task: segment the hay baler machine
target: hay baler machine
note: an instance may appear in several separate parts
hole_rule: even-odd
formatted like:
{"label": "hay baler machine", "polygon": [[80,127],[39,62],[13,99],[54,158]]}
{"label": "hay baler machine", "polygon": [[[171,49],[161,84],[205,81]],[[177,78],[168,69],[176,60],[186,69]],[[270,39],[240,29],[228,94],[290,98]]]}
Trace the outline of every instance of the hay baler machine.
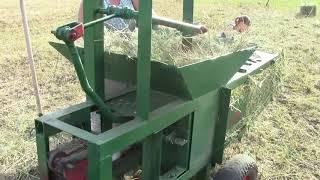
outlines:
{"label": "hay baler machine", "polygon": [[[45,180],[103,180],[122,179],[127,172],[139,170],[143,173],[131,179],[153,180],[194,179],[204,180],[208,178],[209,167],[222,162],[226,132],[231,120],[235,123],[235,116],[240,112],[232,112],[229,107],[232,89],[240,85],[253,73],[270,64],[276,56],[256,51],[255,47],[246,49],[212,59],[205,59],[189,65],[178,67],[151,60],[151,38],[152,24],[162,25],[178,29],[187,35],[206,32],[203,26],[190,24],[193,20],[193,0],[184,0],[183,9],[183,23],[160,17],[152,17],[152,1],[146,0],[140,0],[139,12],[128,9],[111,6],[107,8],[103,8],[102,0],[84,0],[84,24],[78,23],[73,23],[60,27],[53,32],[58,39],[63,40],[64,44],[54,43],[50,44],[73,63],[82,88],[86,94],[88,101],[48,114],[36,119],[36,136],[40,179]],[[135,18],[138,23],[138,58],[130,58],[126,55],[109,53],[104,53],[104,21],[115,17],[128,19]],[[49,138],[63,131],[73,137],[54,149],[50,148]],[[74,41],[84,36],[84,48],[75,46]],[[244,174],[240,178],[254,179],[256,175]],[[248,174],[252,164],[244,164]],[[182,41],[187,47],[191,44]]]}

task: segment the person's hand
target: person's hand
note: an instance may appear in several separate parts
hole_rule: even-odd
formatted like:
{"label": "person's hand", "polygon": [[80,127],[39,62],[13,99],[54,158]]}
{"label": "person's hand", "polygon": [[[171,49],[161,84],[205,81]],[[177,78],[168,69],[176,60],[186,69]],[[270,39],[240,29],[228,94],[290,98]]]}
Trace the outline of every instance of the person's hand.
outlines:
{"label": "person's hand", "polygon": [[208,32],[208,28],[203,25],[202,24],[200,28],[201,32],[202,34],[203,32],[203,34],[207,32]]}

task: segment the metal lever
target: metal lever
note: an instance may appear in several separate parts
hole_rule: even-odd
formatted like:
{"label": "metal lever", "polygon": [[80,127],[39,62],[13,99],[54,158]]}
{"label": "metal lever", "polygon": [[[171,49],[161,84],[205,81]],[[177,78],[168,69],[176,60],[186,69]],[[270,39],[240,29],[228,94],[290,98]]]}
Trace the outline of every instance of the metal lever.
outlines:
{"label": "metal lever", "polygon": [[[201,25],[196,25],[184,22],[178,21],[163,17],[157,16],[153,16],[152,19],[152,23],[156,25],[160,25],[172,28],[174,28],[187,34],[202,34],[207,32],[208,30],[205,26]],[[103,8],[98,11],[100,13],[108,15],[113,15],[113,13],[116,17],[120,17],[126,19],[134,19],[138,20],[138,13],[140,12],[125,7],[111,6],[106,7],[108,8]]]}
{"label": "metal lever", "polygon": [[196,25],[179,21],[173,20],[168,18],[157,16],[153,16],[152,19],[153,24],[158,25],[160,25],[168,27],[177,29],[177,30],[191,34],[202,34],[207,32],[208,30],[205,26],[201,25]]}
{"label": "metal lever", "polygon": [[71,23],[67,25],[59,27],[56,31],[52,31],[53,34],[59,39],[64,41],[68,48],[71,55],[76,72],[82,88],[86,94],[98,107],[101,112],[102,116],[106,119],[113,121],[111,122],[116,122],[121,119],[115,117],[112,113],[110,109],[105,104],[102,98],[97,95],[90,85],[89,81],[88,81],[81,59],[78,50],[73,42],[84,35],[84,25],[80,23],[76,23]]}

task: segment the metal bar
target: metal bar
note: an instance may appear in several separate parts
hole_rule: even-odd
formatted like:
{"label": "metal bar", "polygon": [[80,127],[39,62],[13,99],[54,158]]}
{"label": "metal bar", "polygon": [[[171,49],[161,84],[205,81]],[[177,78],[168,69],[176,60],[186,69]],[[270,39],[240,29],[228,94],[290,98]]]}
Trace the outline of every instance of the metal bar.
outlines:
{"label": "metal bar", "polygon": [[[140,4],[138,18],[138,25],[139,29],[138,36],[138,51],[137,74],[137,111],[138,115],[145,121],[149,120],[150,102],[150,90],[151,68],[151,42],[152,20],[152,0],[141,0],[139,4]],[[149,136],[144,142],[143,145],[142,170],[143,168],[142,179],[147,180],[151,179],[155,180],[159,179],[159,175],[160,169],[160,165],[159,165],[161,161],[160,156],[161,151],[158,150],[153,141],[156,140],[156,144],[160,144],[159,135]],[[149,160],[156,160],[153,162]]]}
{"label": "metal bar", "polygon": [[[193,14],[190,15],[189,12],[193,13],[193,0],[189,1],[185,6],[186,13],[184,19],[185,22],[182,22],[163,17],[157,16],[153,16],[152,19],[152,23],[156,25],[160,25],[165,26],[172,28],[174,28],[180,31],[184,32],[184,34],[188,35],[197,33],[198,34],[205,33],[207,30],[204,26],[191,24],[193,21]],[[109,6],[108,8],[104,8],[99,11],[101,13],[109,15],[112,13],[116,14],[117,16],[123,18],[128,19],[134,18],[139,20],[140,19],[139,14],[139,12],[131,9],[114,6]]]}
{"label": "metal bar", "polygon": [[48,180],[49,178],[49,171],[47,163],[48,161],[49,144],[49,140],[47,136],[46,137],[43,131],[43,124],[41,123],[37,123],[37,121],[35,125],[36,127],[36,138],[38,161],[40,175],[40,179],[43,180]]}
{"label": "metal bar", "polygon": [[112,180],[112,155],[107,156],[103,156],[101,153],[100,148],[99,146],[95,144],[89,143],[88,146],[88,174],[89,180]]}
{"label": "metal bar", "polygon": [[183,20],[184,22],[193,23],[193,19],[194,7],[194,0],[183,0]]}
{"label": "metal bar", "polygon": [[55,118],[63,121],[66,117],[70,117],[71,114],[75,114],[79,113],[83,111],[89,111],[90,113],[90,109],[94,107],[94,104],[91,102],[86,102],[71,106],[70,106],[65,109],[60,110],[55,112],[50,113],[47,115],[43,116],[37,119],[39,120],[46,119],[46,117],[53,117]]}
{"label": "metal bar", "polygon": [[167,105],[155,111],[150,114],[150,121],[144,121],[138,118],[129,122],[119,126],[99,135],[98,136],[98,140],[102,147],[102,151],[110,153],[114,153],[122,150],[128,146],[142,140],[146,137],[154,133],[154,132],[158,132],[172,124],[176,122],[180,119],[193,112],[194,112],[198,102],[194,101],[182,102],[177,101]]}
{"label": "metal bar", "polygon": [[[140,4],[138,18],[138,25],[139,29],[138,36],[138,51],[137,74],[137,114],[145,121],[149,120],[150,102],[150,90],[151,68],[151,42],[152,20],[152,0],[141,0],[139,4]],[[160,169],[153,169],[158,167],[159,151],[151,146],[154,145],[151,140],[158,139],[156,134],[155,137],[149,137],[145,140],[143,144],[142,167],[143,170],[142,177],[143,180],[147,180],[151,179],[155,180],[159,179],[159,174],[155,173],[156,171],[160,171]],[[150,162],[150,160],[156,160],[156,162]],[[155,152],[155,154],[149,153],[153,151]],[[156,141],[157,143],[160,141]]]}
{"label": "metal bar", "polygon": [[[103,23],[99,23],[90,28],[86,28],[84,35],[84,59],[83,61],[85,69],[86,74],[89,82],[94,92],[96,92],[98,96],[102,99],[106,98],[105,97],[104,68],[104,27]],[[84,0],[83,4],[84,10],[84,23],[87,23],[103,17],[103,14],[97,13],[97,9],[103,7],[103,0]],[[103,131],[112,127],[112,121],[102,118],[101,122]]]}
{"label": "metal bar", "polygon": [[94,25],[98,23],[103,22],[105,21],[113,18],[117,16],[114,14],[110,15],[109,15],[98,19],[84,24],[84,29],[85,29]]}
{"label": "metal bar", "polygon": [[72,135],[87,141],[95,143],[97,138],[97,136],[91,133],[84,130],[68,124],[57,119],[51,118],[50,120],[43,122],[46,125],[56,128]]}
{"label": "metal bar", "polygon": [[138,31],[138,51],[137,72],[137,113],[143,120],[148,120],[150,108],[150,89],[151,67],[151,47],[152,15],[152,0],[140,0],[140,11],[138,15],[139,20],[138,23],[139,30]]}
{"label": "metal bar", "polygon": [[[64,122],[72,126],[81,127],[85,128],[85,130],[90,131],[90,126],[89,128],[90,122],[90,113],[93,106],[92,104],[85,102],[87,103],[84,103],[69,107],[69,108],[45,115],[35,120],[41,123],[46,124],[47,121],[57,120],[63,122]],[[54,128],[50,126],[46,126],[45,129],[45,135],[48,136],[48,137],[60,132],[61,130]]]}
{"label": "metal bar", "polygon": [[23,24],[24,31],[27,49],[28,56],[28,60],[31,72],[33,88],[34,88],[34,93],[36,98],[36,102],[39,116],[42,116],[43,112],[41,104],[39,89],[37,77],[35,68],[34,63],[33,55],[30,37],[30,33],[29,29],[27,16],[26,13],[24,0],[20,0],[20,8],[22,16]]}
{"label": "metal bar", "polygon": [[168,27],[174,28],[182,32],[184,32],[184,34],[199,34],[207,32],[203,25],[196,25],[184,22],[177,21],[167,18],[158,16],[154,16],[152,19],[152,22],[157,25],[160,25]]}
{"label": "metal bar", "polygon": [[82,88],[86,94],[99,108],[100,109],[103,116],[106,121],[110,121],[111,123],[115,121],[115,118],[110,109],[105,104],[103,100],[93,89],[90,85],[89,81],[88,80],[83,66],[81,61],[80,56],[76,47],[74,43],[66,43],[66,44],[69,49],[71,56],[72,57],[74,66]]}
{"label": "metal bar", "polygon": [[[183,21],[189,23],[193,23],[193,17],[194,5],[194,1],[192,0],[183,0]],[[187,47],[191,48],[192,44],[192,39],[191,37],[187,37],[182,40],[183,45],[185,45]],[[185,33],[182,35],[186,36],[189,35]]]}
{"label": "metal bar", "polygon": [[[145,180],[158,180],[160,176],[161,157],[162,145],[162,132],[160,132],[150,136],[144,141],[143,148],[143,169],[143,174],[142,179]],[[148,157],[149,159],[146,158]]]}

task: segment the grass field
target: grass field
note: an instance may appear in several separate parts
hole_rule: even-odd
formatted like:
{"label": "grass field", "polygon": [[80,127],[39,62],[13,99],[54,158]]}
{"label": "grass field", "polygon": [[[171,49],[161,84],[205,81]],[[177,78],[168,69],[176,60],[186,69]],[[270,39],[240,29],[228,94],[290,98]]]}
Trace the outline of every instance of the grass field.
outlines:
{"label": "grass field", "polygon": [[[198,0],[196,7],[196,20],[208,26],[210,30],[218,33],[224,30],[234,17],[240,14],[248,14],[252,19],[251,31],[243,36],[249,42],[253,42],[259,45],[261,49],[282,54],[283,58],[281,64],[282,68],[281,87],[279,94],[275,95],[274,101],[251,124],[241,140],[235,142],[226,148],[226,158],[238,153],[247,153],[255,157],[258,162],[261,179],[320,179],[320,42],[320,17],[306,18],[296,17],[297,6],[306,0],[271,0],[269,9],[264,6],[266,1],[256,0],[228,0],[224,1],[212,0]],[[32,91],[30,74],[26,58],[26,52],[18,1],[6,0],[0,0],[0,104],[0,127],[1,131],[0,140],[0,179],[4,177],[13,177],[17,179],[36,179],[36,151],[34,135],[29,133],[33,126],[33,120],[37,115]],[[59,0],[52,1],[32,0],[26,0],[31,30],[31,34],[43,105],[45,113],[66,107],[83,100],[83,96],[72,66],[48,45],[48,41],[55,40],[49,31],[60,25],[75,19],[78,6],[78,0],[63,1]],[[155,0],[154,7],[158,14],[176,18],[181,17],[181,11],[177,11],[177,7],[181,7],[181,0],[169,0],[163,1]],[[315,1],[307,1],[320,4],[320,0]]]}

